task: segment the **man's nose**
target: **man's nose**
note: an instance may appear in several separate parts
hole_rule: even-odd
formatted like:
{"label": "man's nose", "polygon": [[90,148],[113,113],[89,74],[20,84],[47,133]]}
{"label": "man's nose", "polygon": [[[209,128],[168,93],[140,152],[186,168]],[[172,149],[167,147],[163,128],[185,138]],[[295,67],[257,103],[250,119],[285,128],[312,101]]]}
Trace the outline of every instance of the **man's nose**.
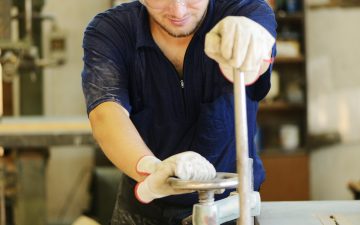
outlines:
{"label": "man's nose", "polygon": [[187,6],[185,0],[173,0],[171,3],[170,7],[171,15],[175,17],[176,18],[183,18],[187,11]]}

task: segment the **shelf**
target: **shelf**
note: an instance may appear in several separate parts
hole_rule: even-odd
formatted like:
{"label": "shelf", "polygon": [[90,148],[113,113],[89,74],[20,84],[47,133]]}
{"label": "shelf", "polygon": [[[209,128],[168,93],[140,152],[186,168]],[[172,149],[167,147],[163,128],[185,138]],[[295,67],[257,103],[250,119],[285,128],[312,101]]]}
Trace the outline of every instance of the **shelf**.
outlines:
{"label": "shelf", "polygon": [[297,104],[289,103],[281,101],[273,102],[269,103],[265,102],[261,102],[259,106],[259,110],[262,111],[301,111],[305,110],[305,105],[301,104]]}
{"label": "shelf", "polygon": [[276,20],[280,22],[281,21],[285,21],[298,22],[302,22],[304,18],[304,14],[301,12],[291,13],[291,14],[281,11],[276,14]]}
{"label": "shelf", "polygon": [[332,8],[339,7],[358,7],[360,6],[360,2],[357,0],[332,0],[327,3],[320,3],[316,4],[312,3],[313,4],[309,3],[308,6],[308,8],[313,9]]}
{"label": "shelf", "polygon": [[[306,16],[305,9],[307,0],[296,0],[296,7],[287,5],[287,1],[276,1],[274,0],[269,2],[275,3],[275,15],[278,26],[277,45],[277,55],[275,58],[273,70],[277,72],[277,76],[273,76],[273,83],[275,88],[276,96],[271,95],[266,98],[259,104],[258,119],[259,134],[257,144],[261,150],[259,155],[263,162],[266,172],[266,179],[261,188],[261,192],[262,200],[275,201],[282,201],[309,200],[309,155],[307,139],[308,135],[307,124],[307,107],[306,88],[307,84],[306,77],[307,70],[306,45]],[[286,126],[293,126],[296,133],[293,140],[297,139],[297,144],[295,149],[291,150],[285,150],[288,140]]]}
{"label": "shelf", "polygon": [[284,150],[279,147],[280,148],[276,148],[266,149],[259,153],[260,157],[292,157],[303,156],[307,155],[307,153],[305,149],[301,147],[293,150]]}
{"label": "shelf", "polygon": [[292,57],[278,56],[275,58],[275,62],[273,63],[277,64],[281,64],[294,63],[301,63],[305,62],[305,60],[304,56],[301,55],[301,56]]}

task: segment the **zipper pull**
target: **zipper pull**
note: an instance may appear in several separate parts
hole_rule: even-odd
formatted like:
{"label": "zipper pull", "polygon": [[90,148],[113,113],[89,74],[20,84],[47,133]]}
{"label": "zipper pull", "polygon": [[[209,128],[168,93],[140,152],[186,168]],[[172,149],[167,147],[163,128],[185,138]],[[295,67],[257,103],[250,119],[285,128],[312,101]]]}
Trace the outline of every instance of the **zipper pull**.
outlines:
{"label": "zipper pull", "polygon": [[183,90],[184,88],[184,82],[181,78],[180,83],[180,85]]}

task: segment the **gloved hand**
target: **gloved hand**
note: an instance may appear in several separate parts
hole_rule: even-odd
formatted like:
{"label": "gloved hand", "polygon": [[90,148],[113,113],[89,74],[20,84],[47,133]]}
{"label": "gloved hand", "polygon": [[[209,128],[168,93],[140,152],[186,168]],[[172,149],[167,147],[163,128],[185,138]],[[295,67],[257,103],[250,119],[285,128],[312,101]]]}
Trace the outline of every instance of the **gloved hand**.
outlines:
{"label": "gloved hand", "polygon": [[212,164],[199,154],[195,152],[189,151],[174,155],[162,161],[153,156],[145,156],[138,161],[137,166],[137,171],[142,174],[149,174],[149,176],[143,181],[137,184],[135,188],[135,195],[138,200],[143,203],[148,203],[155,199],[171,195],[183,194],[192,192],[194,191],[175,190],[167,183],[167,179],[174,176],[185,180],[196,180],[201,181],[213,179],[216,175],[216,171]]}
{"label": "gloved hand", "polygon": [[228,80],[233,81],[233,69],[235,68],[239,69],[243,72],[246,72],[245,79],[245,84],[250,84],[256,81],[261,74],[259,74],[261,66],[264,60],[270,60],[272,48],[275,42],[275,38],[262,26],[252,20],[245,17],[233,16],[228,16],[220,21],[211,31],[207,33],[205,41],[205,53],[211,58],[218,62],[221,69],[224,75]]}

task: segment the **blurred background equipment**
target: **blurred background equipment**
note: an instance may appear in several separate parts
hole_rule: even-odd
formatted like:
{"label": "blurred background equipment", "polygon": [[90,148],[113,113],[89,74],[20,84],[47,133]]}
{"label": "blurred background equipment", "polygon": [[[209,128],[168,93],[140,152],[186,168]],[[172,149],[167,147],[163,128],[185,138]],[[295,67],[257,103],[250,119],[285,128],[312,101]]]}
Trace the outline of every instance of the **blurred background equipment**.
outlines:
{"label": "blurred background equipment", "polygon": [[[44,0],[0,0],[0,60],[2,76],[0,88],[1,92],[0,96],[3,101],[0,108],[5,116],[11,116],[15,119],[20,116],[41,115],[43,111],[42,91],[43,81],[43,67],[63,65],[65,61],[66,39],[65,35],[58,35],[54,18],[40,14],[44,5]],[[37,146],[29,149],[27,144],[14,148],[7,143],[11,140],[3,141],[8,137],[1,134],[1,144],[4,148],[5,155],[1,159],[0,193],[1,197],[1,223],[9,225],[16,224],[45,224],[46,220],[45,189],[44,174],[48,152],[46,148]],[[42,23],[47,20],[51,21],[56,37],[52,36],[51,55],[47,58],[42,58]],[[1,125],[8,119],[1,118]],[[2,131],[12,131],[2,127]],[[27,139],[24,135],[21,139]],[[20,143],[16,141],[12,143]]]}
{"label": "blurred background equipment", "polygon": [[[0,12],[0,48],[2,52],[0,56],[0,61],[3,66],[4,87],[5,95],[5,103],[6,108],[5,115],[25,115],[42,114],[42,109],[42,68],[49,66],[58,66],[64,64],[66,60],[66,36],[61,32],[56,23],[55,19],[51,16],[42,15],[41,11],[44,4],[44,0],[2,0]],[[42,23],[46,20],[51,21],[53,29],[51,35],[49,35],[50,49],[50,53],[48,58],[42,58],[42,44],[43,40],[42,33]]]}
{"label": "blurred background equipment", "polygon": [[[6,217],[1,217],[6,225],[39,225],[52,224],[56,225],[71,224],[82,212],[86,211],[90,201],[87,193],[93,170],[93,151],[96,145],[92,137],[89,123],[86,116],[81,87],[74,77],[80,79],[82,49],[81,45],[82,33],[86,25],[95,14],[110,7],[110,1],[85,1],[92,7],[82,8],[80,2],[67,1],[67,3],[51,0],[0,0],[0,62],[3,66],[3,77],[0,82],[3,87],[1,94],[4,98],[4,116],[0,121],[0,142],[4,149],[5,154],[2,161],[5,201],[1,206]],[[108,217],[113,205],[103,204],[101,210],[106,211],[106,217],[97,211],[93,214],[104,220]],[[112,167],[113,174],[112,178],[116,178],[119,174],[116,169]],[[109,179],[113,185],[117,185],[118,180]],[[108,190],[109,195],[116,192]],[[59,90],[60,96],[54,96]],[[98,180],[102,179],[103,175],[99,175]],[[69,46],[73,46],[69,54]],[[61,28],[66,26],[66,31]]]}
{"label": "blurred background equipment", "polygon": [[[3,147],[1,145],[0,147],[0,225],[4,225],[6,224],[5,205],[5,186],[4,169],[3,156],[5,155],[5,151]],[[0,120],[3,114],[3,105],[2,86],[2,82],[0,82]],[[0,62],[0,81],[2,81],[2,67]],[[1,55],[1,51],[0,49],[0,53]]]}

